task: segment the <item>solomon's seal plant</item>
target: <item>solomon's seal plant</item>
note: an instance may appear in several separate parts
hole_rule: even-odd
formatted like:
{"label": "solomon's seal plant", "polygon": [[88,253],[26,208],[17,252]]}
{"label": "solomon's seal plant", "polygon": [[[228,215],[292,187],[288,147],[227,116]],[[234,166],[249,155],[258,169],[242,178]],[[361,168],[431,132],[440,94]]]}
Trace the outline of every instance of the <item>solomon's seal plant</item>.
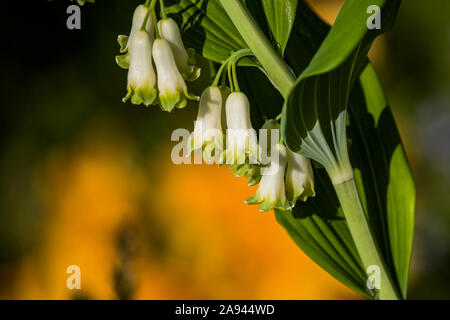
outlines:
{"label": "solomon's seal plant", "polygon": [[[367,54],[375,38],[392,29],[401,0],[346,0],[333,26],[325,24],[304,0],[148,0],[135,10],[130,36],[119,36],[121,56],[117,58],[118,65],[129,70],[127,98],[137,104],[159,104],[164,111],[185,107],[188,99],[198,99],[189,93],[188,83],[198,78],[201,72],[195,63],[193,51],[209,61],[213,75],[200,100],[197,120],[188,143],[189,152],[200,151],[206,160],[228,165],[237,176],[248,177],[250,186],[259,184],[255,195],[245,202],[258,205],[263,212],[274,210],[276,218],[299,247],[329,273],[351,288],[372,299],[405,299],[413,234],[415,190],[406,156],[388,103]],[[368,6],[378,5],[381,15],[381,29],[368,30],[366,22]],[[261,128],[277,133],[267,138]]]}

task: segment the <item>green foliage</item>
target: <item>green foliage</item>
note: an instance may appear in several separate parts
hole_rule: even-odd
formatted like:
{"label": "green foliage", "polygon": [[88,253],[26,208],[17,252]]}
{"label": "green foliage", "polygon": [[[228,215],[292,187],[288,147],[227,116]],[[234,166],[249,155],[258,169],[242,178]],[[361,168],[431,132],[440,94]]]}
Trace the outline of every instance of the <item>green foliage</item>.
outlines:
{"label": "green foliage", "polygon": [[276,41],[276,45],[283,55],[288,42],[295,19],[296,15],[296,11],[298,0],[262,0],[262,5],[271,31],[273,35],[274,40]]}
{"label": "green foliage", "polygon": [[217,62],[221,62],[227,59],[232,52],[242,49],[247,47],[244,41],[237,30],[220,5],[217,0],[202,1],[190,0],[179,0],[166,9],[168,13],[176,13],[175,15],[171,15],[174,19],[181,23],[182,29],[183,40],[191,47],[208,59]]}
{"label": "green foliage", "polygon": [[[365,0],[347,0],[331,30],[303,1],[260,1],[244,0],[245,4],[265,34],[275,42],[274,47],[299,77],[284,106],[282,124],[284,140],[291,150],[299,152],[324,166],[332,178],[339,178],[340,174],[352,167],[361,201],[381,254],[386,263],[388,271],[402,297],[406,299],[406,293],[413,234],[415,191],[407,159],[391,112],[378,79],[366,55],[375,37],[389,30],[393,24],[401,1]],[[303,203],[299,202],[291,213],[276,212],[277,219],[299,247],[323,268],[343,283],[364,295],[374,297],[366,285],[366,275],[331,182],[324,170],[315,168],[317,197]],[[247,47],[242,38],[217,0],[202,1],[179,0],[170,7],[170,12],[183,23],[184,40],[204,56],[216,62],[224,61],[232,52]],[[282,98],[266,78],[256,76],[257,68],[245,68],[240,73],[240,83],[252,103],[252,120],[255,127],[261,126],[265,119],[274,117],[282,110]],[[366,7],[376,4],[381,8],[382,30],[368,30]]]}

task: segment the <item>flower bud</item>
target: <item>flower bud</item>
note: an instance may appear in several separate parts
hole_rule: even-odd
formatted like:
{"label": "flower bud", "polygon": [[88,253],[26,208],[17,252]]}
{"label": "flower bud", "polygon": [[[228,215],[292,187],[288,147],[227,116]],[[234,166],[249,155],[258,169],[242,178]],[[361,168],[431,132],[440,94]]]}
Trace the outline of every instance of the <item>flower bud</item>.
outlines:
{"label": "flower bud", "polygon": [[287,149],[287,156],[288,162],[286,174],[286,190],[288,198],[295,206],[296,201],[299,199],[303,201],[306,201],[308,197],[315,197],[314,184],[313,173],[311,165],[310,160],[299,154],[293,152]]}
{"label": "flower bud", "polygon": [[135,32],[130,40],[129,46],[130,60],[130,65],[128,73],[128,95],[122,100],[125,102],[131,98],[131,102],[138,105],[142,103],[148,106],[154,102],[157,96],[156,83],[156,74],[155,74],[152,62],[152,52],[151,41],[146,31],[139,30]]}
{"label": "flower bud", "polygon": [[174,56],[170,45],[168,41],[164,39],[155,39],[153,46],[153,56],[157,71],[158,79],[159,98],[160,100],[162,109],[169,112],[176,108],[184,108],[187,104],[187,99],[198,100],[198,97],[193,96],[188,93],[187,86],[176,65]]}
{"label": "flower bud", "polygon": [[285,180],[284,180],[287,161],[286,153],[286,149],[282,144],[278,144],[273,147],[272,153],[277,153],[280,155],[274,159],[267,168],[262,168],[262,177],[257,191],[255,195],[246,200],[246,204],[260,204],[260,212],[266,212],[274,209],[285,210],[289,210],[292,208],[292,204],[286,199],[285,184]]}
{"label": "flower bud", "polygon": [[174,56],[176,64],[178,69],[182,75],[186,80],[191,81],[196,80],[200,75],[200,70],[194,66],[195,62],[193,55],[196,53],[190,50],[190,55],[184,46],[179,28],[177,24],[174,20],[170,18],[159,20],[158,25],[158,29],[160,34],[162,38],[166,40],[170,43]]}
{"label": "flower bud", "polygon": [[194,131],[190,137],[188,144],[189,152],[201,149],[204,150],[203,155],[206,161],[212,161],[219,154],[223,151],[223,134],[221,121],[223,102],[221,90],[217,87],[210,86],[202,94],[200,101],[197,119],[195,125]]}
{"label": "flower bud", "polygon": [[250,118],[250,107],[248,98],[243,92],[234,92],[229,95],[226,102],[227,134],[227,140],[226,161],[227,165],[245,164],[249,158],[250,164],[257,164],[258,160],[258,143],[256,133],[252,126]]}

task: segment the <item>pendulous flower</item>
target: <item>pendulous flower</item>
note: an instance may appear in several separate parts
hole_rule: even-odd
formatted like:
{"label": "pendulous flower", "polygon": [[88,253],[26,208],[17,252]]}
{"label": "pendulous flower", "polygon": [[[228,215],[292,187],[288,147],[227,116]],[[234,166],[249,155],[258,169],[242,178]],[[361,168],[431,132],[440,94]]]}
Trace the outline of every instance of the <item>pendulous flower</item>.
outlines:
{"label": "pendulous flower", "polygon": [[[132,37],[136,31],[140,30],[148,13],[149,8],[143,5],[139,5],[135,10],[133,16],[132,22],[132,26],[130,31],[129,36],[123,35],[119,35],[117,40],[120,46],[120,51],[123,55],[116,56],[116,61],[119,66],[125,69],[129,68],[130,59],[129,50],[129,42]],[[155,36],[154,24],[153,19],[151,15],[149,15],[144,29],[147,33],[152,43]]]}
{"label": "pendulous flower", "polygon": [[228,97],[226,101],[227,136],[227,145],[225,157],[226,163],[229,165],[240,165],[248,163],[247,160],[249,160],[250,164],[258,164],[258,142],[256,132],[252,126],[250,118],[250,105],[247,96],[241,92],[233,92]]}
{"label": "pendulous flower", "polygon": [[198,150],[203,150],[203,156],[206,161],[213,161],[223,150],[223,134],[221,118],[222,117],[223,99],[221,90],[218,87],[212,86],[204,90],[200,99],[199,107],[197,119],[195,123],[194,131],[191,135],[188,144],[189,153]]}
{"label": "pendulous flower", "polygon": [[147,106],[151,105],[155,100],[157,96],[156,83],[156,76],[152,62],[152,50],[151,41],[146,31],[138,30],[133,34],[129,44],[130,64],[128,74],[128,84],[127,86],[128,92],[126,96],[123,100],[125,102],[131,98],[131,102],[138,105],[142,103]]}
{"label": "pendulous flower", "polygon": [[292,207],[292,203],[286,198],[285,183],[285,173],[287,161],[286,148],[281,144],[276,144],[272,150],[272,154],[276,153],[278,156],[273,158],[269,166],[262,168],[262,177],[257,191],[255,195],[246,200],[246,204],[260,204],[260,212],[266,212],[273,209],[286,210],[290,210]]}
{"label": "pendulous flower", "polygon": [[298,199],[306,201],[308,197],[315,197],[313,172],[311,165],[310,160],[299,154],[293,152],[287,149],[287,159],[288,161],[286,175],[286,192],[289,200],[295,205]]}
{"label": "pendulous flower", "polygon": [[187,99],[198,100],[198,97],[190,95],[188,92],[186,84],[177,67],[173,53],[169,42],[164,39],[155,39],[153,46],[153,57],[157,71],[158,79],[159,100],[161,104],[161,108],[166,111],[171,111],[175,108],[184,108],[187,104]]}
{"label": "pendulous flower", "polygon": [[197,79],[200,75],[200,69],[195,66],[195,62],[194,55],[195,53],[192,49],[186,50],[184,46],[179,28],[177,24],[173,19],[169,18],[165,18],[158,21],[158,29],[161,37],[169,42],[173,52],[176,64],[178,68],[184,79],[189,81],[193,81]]}

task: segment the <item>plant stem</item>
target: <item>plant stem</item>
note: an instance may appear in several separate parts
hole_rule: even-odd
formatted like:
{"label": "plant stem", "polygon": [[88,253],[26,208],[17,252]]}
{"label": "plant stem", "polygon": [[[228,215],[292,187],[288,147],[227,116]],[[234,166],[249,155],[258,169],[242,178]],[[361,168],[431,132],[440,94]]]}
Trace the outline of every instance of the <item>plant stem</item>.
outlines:
{"label": "plant stem", "polygon": [[371,231],[358,194],[354,179],[352,179],[342,183],[334,185],[337,194],[343,210],[349,228],[356,247],[361,259],[363,265],[366,269],[370,266],[375,266],[379,268],[380,272],[380,282],[379,299],[384,300],[395,300],[399,299],[397,292],[394,287],[391,279],[386,271],[386,267],[376,245],[375,240]]}
{"label": "plant stem", "polygon": [[163,19],[167,19],[167,15],[165,7],[164,0],[160,0],[160,4],[161,18]]}
{"label": "plant stem", "polygon": [[249,49],[242,49],[240,50],[235,52],[228,57],[222,64],[214,79],[213,86],[218,86],[219,81],[222,73],[225,67],[227,67],[229,63],[234,62],[236,59],[236,63],[241,59],[244,57],[253,55],[252,51]]}
{"label": "plant stem", "polygon": [[291,88],[294,84],[296,79],[287,66],[284,61],[275,50],[257,24],[245,8],[240,0],[219,0],[223,7],[243,38],[246,43],[255,55],[258,60],[264,68],[272,82],[284,97],[286,98]]}
{"label": "plant stem", "polygon": [[[146,1],[145,5],[148,9],[147,13],[142,23],[141,30],[144,30],[145,32],[145,28],[147,24],[148,20],[153,13],[156,5],[156,1],[158,0],[151,0],[151,4],[150,2],[149,4],[150,0],[149,0],[147,1]],[[156,25],[155,25],[156,31],[157,35],[158,33],[158,31]],[[153,21],[154,25],[155,23],[155,21]]]}

